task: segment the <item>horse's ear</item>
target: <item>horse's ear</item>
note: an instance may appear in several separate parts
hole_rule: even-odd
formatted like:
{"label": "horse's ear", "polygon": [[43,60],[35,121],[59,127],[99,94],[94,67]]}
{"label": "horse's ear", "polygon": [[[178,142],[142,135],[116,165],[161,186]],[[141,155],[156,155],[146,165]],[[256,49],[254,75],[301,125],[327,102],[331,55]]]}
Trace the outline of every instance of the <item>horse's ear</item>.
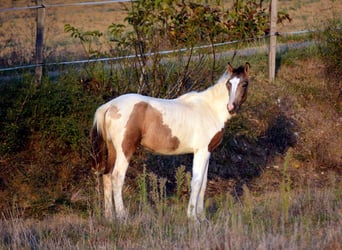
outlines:
{"label": "horse's ear", "polygon": [[233,68],[230,63],[231,62],[228,62],[227,67],[227,69],[228,73],[233,74]]}
{"label": "horse's ear", "polygon": [[247,74],[248,74],[250,69],[250,65],[247,61],[244,67],[244,73]]}

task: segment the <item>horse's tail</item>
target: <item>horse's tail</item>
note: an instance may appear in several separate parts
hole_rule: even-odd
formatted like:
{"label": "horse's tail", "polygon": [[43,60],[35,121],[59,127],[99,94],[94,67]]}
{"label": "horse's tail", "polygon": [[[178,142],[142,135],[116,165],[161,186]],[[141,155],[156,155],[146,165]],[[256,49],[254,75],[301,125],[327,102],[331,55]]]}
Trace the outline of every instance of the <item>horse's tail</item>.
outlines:
{"label": "horse's tail", "polygon": [[97,174],[102,173],[105,171],[105,162],[104,164],[105,159],[106,149],[105,145],[106,131],[104,126],[105,124],[105,116],[107,109],[108,108],[103,107],[99,107],[95,113],[93,125],[90,132],[91,147],[92,165],[93,168]]}

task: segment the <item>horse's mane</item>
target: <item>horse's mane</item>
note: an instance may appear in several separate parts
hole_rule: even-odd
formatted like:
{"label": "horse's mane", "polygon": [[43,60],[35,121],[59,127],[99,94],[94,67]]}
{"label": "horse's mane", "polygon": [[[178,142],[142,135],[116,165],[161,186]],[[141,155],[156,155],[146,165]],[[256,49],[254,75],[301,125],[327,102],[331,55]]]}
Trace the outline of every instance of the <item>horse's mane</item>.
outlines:
{"label": "horse's mane", "polygon": [[175,99],[182,101],[186,101],[195,98],[193,97],[197,97],[199,92],[197,91],[193,91],[186,93],[182,95]]}
{"label": "horse's mane", "polygon": [[215,92],[216,90],[220,92],[221,90],[221,85],[225,85],[226,83],[226,82],[230,76],[230,74],[226,71],[216,82],[215,84],[206,89],[202,91],[192,91],[184,94],[178,97],[177,99],[185,102],[193,99],[198,97],[200,93],[205,95],[209,93]]}

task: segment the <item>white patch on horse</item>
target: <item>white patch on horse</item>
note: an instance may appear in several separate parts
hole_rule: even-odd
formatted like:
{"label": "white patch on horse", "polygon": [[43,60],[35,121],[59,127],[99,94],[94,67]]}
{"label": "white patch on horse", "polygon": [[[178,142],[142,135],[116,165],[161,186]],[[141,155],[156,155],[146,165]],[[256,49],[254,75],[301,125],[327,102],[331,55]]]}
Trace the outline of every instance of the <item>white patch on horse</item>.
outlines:
{"label": "white patch on horse", "polygon": [[231,85],[230,94],[229,98],[228,109],[229,111],[233,111],[235,107],[234,106],[235,97],[238,85],[239,85],[240,81],[240,79],[236,77],[233,77],[233,78],[229,80],[229,81]]}

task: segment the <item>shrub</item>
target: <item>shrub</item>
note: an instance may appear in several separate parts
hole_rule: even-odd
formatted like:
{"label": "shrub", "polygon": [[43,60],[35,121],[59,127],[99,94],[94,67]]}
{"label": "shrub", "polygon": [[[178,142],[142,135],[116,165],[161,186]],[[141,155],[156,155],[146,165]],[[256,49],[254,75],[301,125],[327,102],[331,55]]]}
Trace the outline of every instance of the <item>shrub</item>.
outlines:
{"label": "shrub", "polygon": [[88,136],[94,110],[103,100],[84,91],[80,84],[71,73],[69,77],[61,77],[57,83],[46,79],[38,86],[31,79],[24,79],[15,83],[1,83],[0,88],[0,113],[2,118],[0,122],[0,153],[5,160],[1,166],[0,181],[1,185],[0,206],[13,204],[17,206],[28,208],[27,212],[36,214],[57,209],[59,204],[70,204],[72,192],[89,180],[90,165],[85,163],[89,160],[90,154]]}
{"label": "shrub", "polygon": [[27,137],[29,136],[30,127],[32,110],[28,106],[30,105],[30,101],[35,92],[33,85],[29,81],[25,81],[25,83],[2,83],[0,86],[0,117],[3,117],[0,121],[0,154],[2,155],[9,152],[13,151],[17,151],[25,147]]}
{"label": "shrub", "polygon": [[90,107],[93,111],[96,106],[96,97],[87,96],[79,84],[69,80],[57,82],[44,81],[41,86],[37,87],[33,81],[24,81],[17,84],[2,84],[0,89],[1,103],[0,113],[3,118],[1,122],[0,136],[1,140],[0,152],[3,154],[18,151],[25,148],[29,142],[29,137],[38,133],[45,142],[48,147],[53,145],[57,147],[56,149],[71,149],[80,150],[80,141],[84,136],[90,124],[91,116]]}
{"label": "shrub", "polygon": [[322,45],[321,43],[320,49],[321,57],[325,65],[326,72],[326,76],[328,79],[328,88],[334,92],[338,94],[342,102],[342,74],[341,76],[342,68],[342,59],[341,61],[342,53],[342,19],[336,18],[329,20],[325,29],[321,35],[321,39]]}

